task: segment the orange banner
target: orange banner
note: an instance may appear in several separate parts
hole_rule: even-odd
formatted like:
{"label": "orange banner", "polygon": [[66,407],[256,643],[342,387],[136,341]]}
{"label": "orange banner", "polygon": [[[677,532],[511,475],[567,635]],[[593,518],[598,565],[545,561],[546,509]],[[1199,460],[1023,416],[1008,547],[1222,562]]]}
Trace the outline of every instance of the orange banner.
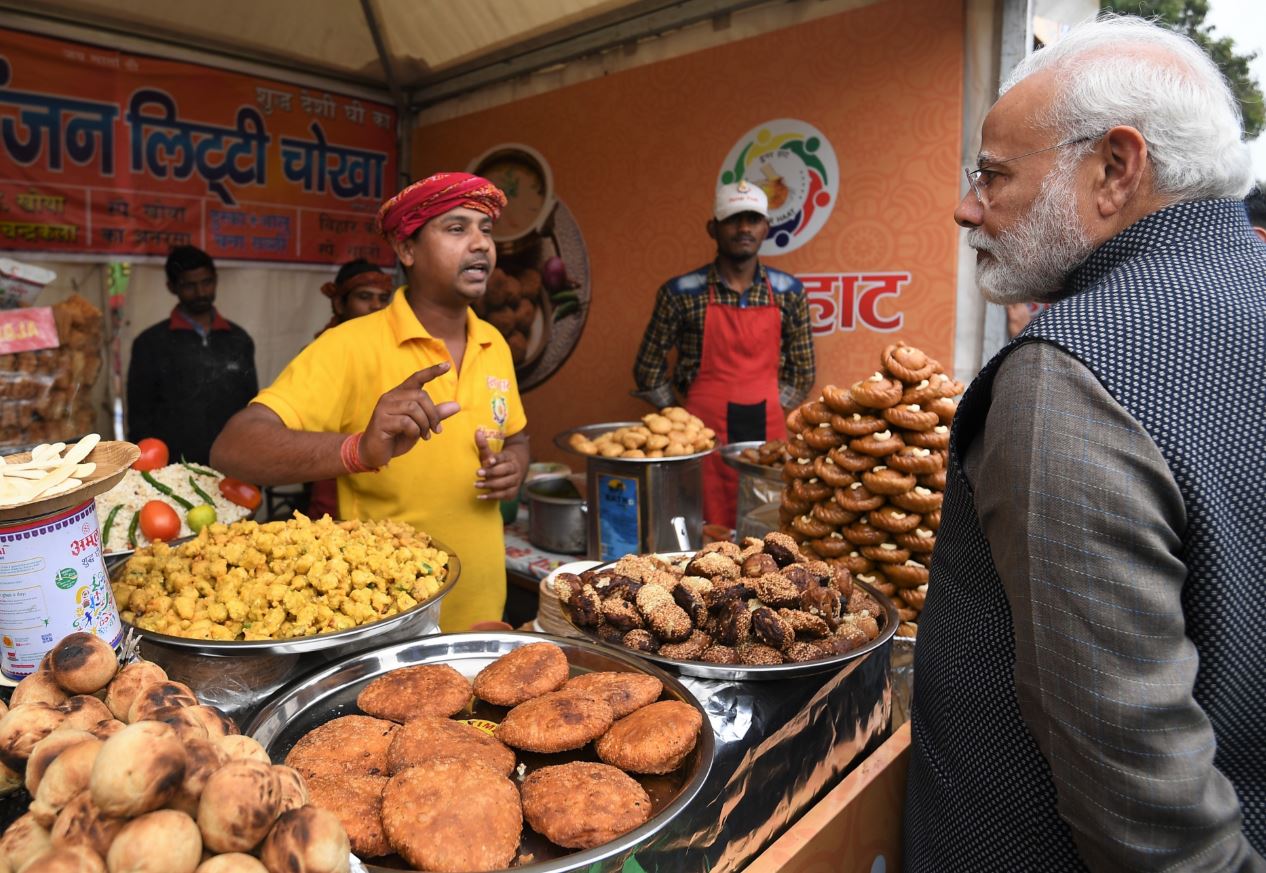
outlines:
{"label": "orange banner", "polygon": [[262,261],[334,263],[362,256],[382,265],[394,260],[389,247],[373,230],[373,215],[381,201],[395,190],[396,114],[392,106],[195,64],[161,59],[0,29],[0,249],[116,255],[165,255],[173,245],[193,243],[217,258]]}

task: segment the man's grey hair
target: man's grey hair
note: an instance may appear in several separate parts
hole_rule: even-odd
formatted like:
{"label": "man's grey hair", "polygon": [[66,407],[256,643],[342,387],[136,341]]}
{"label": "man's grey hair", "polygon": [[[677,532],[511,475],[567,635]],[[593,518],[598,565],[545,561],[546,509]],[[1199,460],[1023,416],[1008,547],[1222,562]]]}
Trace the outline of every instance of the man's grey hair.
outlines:
{"label": "man's grey hair", "polygon": [[1156,192],[1177,202],[1210,198],[1242,198],[1253,185],[1250,153],[1243,139],[1240,107],[1224,76],[1204,51],[1189,38],[1138,17],[1109,15],[1076,26],[1059,40],[1022,60],[1000,88],[999,96],[1030,75],[1053,68],[1057,95],[1041,121],[1054,125],[1062,140],[1099,136],[1118,124],[1133,127],[1144,136],[1154,172]]}

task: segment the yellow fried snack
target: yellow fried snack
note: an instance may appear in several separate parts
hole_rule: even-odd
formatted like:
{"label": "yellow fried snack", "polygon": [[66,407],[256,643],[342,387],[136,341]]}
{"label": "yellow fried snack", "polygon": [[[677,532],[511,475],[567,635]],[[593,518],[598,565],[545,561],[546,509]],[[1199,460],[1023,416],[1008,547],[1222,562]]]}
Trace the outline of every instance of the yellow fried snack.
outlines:
{"label": "yellow fried snack", "polygon": [[347,629],[386,618],[409,609],[437,594],[447,576],[449,556],[433,545],[429,536],[402,522],[332,521],[328,516],[314,522],[297,512],[292,519],[261,524],[251,521],[209,525],[195,539],[174,548],[160,542],[137,551],[112,586],[123,620],[143,630],[196,639],[219,640],[285,639]]}

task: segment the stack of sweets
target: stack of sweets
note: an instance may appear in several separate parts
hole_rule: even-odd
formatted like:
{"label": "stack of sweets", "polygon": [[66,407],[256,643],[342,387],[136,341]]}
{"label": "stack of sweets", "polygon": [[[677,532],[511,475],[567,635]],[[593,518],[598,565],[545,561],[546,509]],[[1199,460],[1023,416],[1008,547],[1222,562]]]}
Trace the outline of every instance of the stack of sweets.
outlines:
{"label": "stack of sweets", "polygon": [[845,389],[827,385],[819,398],[801,405],[787,417],[789,461],[784,465],[785,487],[779,513],[783,527],[805,550],[843,568],[893,599],[901,620],[898,636],[917,636],[917,620],[926,597],[930,563],[939,524],[948,455],[949,429],[964,385],[944,374],[940,364],[918,349],[899,342],[884,349],[881,370]]}

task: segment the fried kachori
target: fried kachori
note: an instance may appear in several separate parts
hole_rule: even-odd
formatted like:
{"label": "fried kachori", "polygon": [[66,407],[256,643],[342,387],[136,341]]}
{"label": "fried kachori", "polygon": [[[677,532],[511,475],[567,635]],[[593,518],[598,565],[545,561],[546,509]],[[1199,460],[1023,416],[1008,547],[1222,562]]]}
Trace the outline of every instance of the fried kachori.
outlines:
{"label": "fried kachori", "polygon": [[596,743],[596,751],[602,761],[629,772],[648,774],[664,774],[676,769],[694,748],[703,724],[703,716],[696,707],[676,700],[653,703],[616,722]]}
{"label": "fried kachori", "polygon": [[518,791],[511,780],[484,766],[440,758],[392,775],[383,793],[383,825],[392,847],[415,869],[435,871],[476,871],[499,870],[507,868],[517,855],[522,829],[522,813]]}
{"label": "fried kachori", "polygon": [[650,675],[631,672],[591,672],[576,676],[567,681],[560,691],[573,692],[604,698],[612,708],[614,717],[620,719],[645,706],[656,701],[662,693],[663,686],[661,681]]}
{"label": "fried kachori", "polygon": [[392,670],[369,683],[357,696],[357,705],[367,715],[399,722],[406,722],[413,718],[424,715],[450,717],[464,710],[471,700],[472,688],[470,681],[451,666],[444,664],[405,667]]}
{"label": "fried kachori", "polygon": [[568,680],[569,664],[563,650],[553,643],[541,642],[522,646],[502,656],[479,672],[473,684],[475,694],[482,700],[495,705],[512,707],[532,698],[557,690]]}
{"label": "fried kachori", "polygon": [[389,772],[393,775],[405,769],[439,758],[445,758],[473,764],[481,764],[507,777],[516,767],[515,753],[503,743],[485,731],[470,724],[436,716],[422,716],[408,721],[394,734],[387,756]]}
{"label": "fried kachori", "polygon": [[394,733],[400,727],[391,721],[359,715],[350,715],[331,720],[304,735],[289,752],[284,763],[297,770],[306,778],[349,774],[370,775],[388,775],[387,754]]}
{"label": "fried kachori", "polygon": [[617,768],[601,763],[574,762],[539,769],[527,777],[522,786],[523,816],[532,828],[559,846],[576,849],[592,848],[607,842],[645,823],[652,813],[651,798],[638,782]]}
{"label": "fried kachori", "polygon": [[382,819],[382,800],[385,787],[389,781],[387,776],[347,774],[315,777],[307,780],[309,803],[334,813],[339,819],[347,833],[353,852],[360,857],[377,857],[390,854],[393,850],[385,832]]}
{"label": "fried kachori", "polygon": [[615,723],[611,706],[599,697],[588,697],[562,692],[552,692],[529,700],[510,710],[496,729],[496,737],[508,746],[532,752],[553,753],[576,749],[603,735]]}

